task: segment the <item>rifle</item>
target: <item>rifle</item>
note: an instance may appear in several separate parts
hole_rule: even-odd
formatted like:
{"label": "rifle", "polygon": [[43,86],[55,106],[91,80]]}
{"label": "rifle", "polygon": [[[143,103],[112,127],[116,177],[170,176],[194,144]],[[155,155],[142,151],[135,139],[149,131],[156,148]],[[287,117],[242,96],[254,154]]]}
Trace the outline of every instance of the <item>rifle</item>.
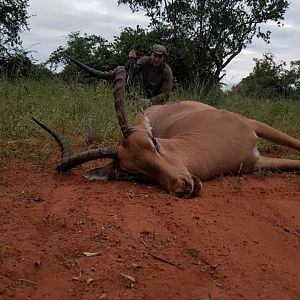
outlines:
{"label": "rifle", "polygon": [[[129,89],[132,84],[133,80],[133,73],[135,62],[135,58],[130,58],[130,60],[128,72],[126,75],[126,90],[130,90]],[[134,43],[132,49],[134,49],[135,51],[136,46],[137,32],[138,34],[139,25],[137,25],[134,37]]]}

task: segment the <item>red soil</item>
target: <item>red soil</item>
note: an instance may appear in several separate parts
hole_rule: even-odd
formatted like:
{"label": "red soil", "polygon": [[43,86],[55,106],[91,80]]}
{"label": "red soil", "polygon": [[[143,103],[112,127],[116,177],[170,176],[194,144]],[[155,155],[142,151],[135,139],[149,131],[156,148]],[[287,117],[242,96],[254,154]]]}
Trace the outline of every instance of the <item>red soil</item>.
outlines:
{"label": "red soil", "polygon": [[[242,177],[225,177],[204,183],[201,196],[187,200],[179,199],[169,195],[156,186],[150,186],[129,182],[87,182],[81,176],[83,167],[62,176],[57,175],[51,166],[11,161],[0,169],[0,299],[177,299],[214,299],[300,299],[300,176],[295,174],[254,174]],[[87,258],[84,252],[98,254]]]}

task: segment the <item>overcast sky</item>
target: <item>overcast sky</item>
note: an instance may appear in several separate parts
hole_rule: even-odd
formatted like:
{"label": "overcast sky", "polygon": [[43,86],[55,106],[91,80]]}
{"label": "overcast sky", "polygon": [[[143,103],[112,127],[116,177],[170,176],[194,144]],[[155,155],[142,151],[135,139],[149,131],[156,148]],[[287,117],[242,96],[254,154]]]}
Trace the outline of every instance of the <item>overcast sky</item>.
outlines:
{"label": "overcast sky", "polygon": [[[117,6],[117,0],[106,1],[102,0],[29,0],[29,14],[34,16],[29,19],[30,31],[21,34],[24,48],[33,51],[32,56],[40,62],[48,60],[50,54],[60,46],[66,44],[66,36],[72,32],[80,31],[82,34],[86,33],[89,35],[94,34],[99,35],[112,42],[114,36],[118,36],[123,27],[135,27],[139,24],[142,28],[146,28],[149,22],[147,18],[141,13],[132,14],[128,6]],[[284,26],[279,28],[274,24],[268,24],[266,28],[272,31],[271,39],[271,43],[266,45],[262,40],[254,40],[252,44],[234,59],[226,68],[226,75],[222,81],[230,85],[238,83],[244,77],[250,73],[254,65],[253,58],[261,58],[263,52],[270,52],[274,54],[277,61],[284,61],[289,62],[295,60],[300,60],[300,0],[291,0],[290,6],[286,13],[285,17]]]}

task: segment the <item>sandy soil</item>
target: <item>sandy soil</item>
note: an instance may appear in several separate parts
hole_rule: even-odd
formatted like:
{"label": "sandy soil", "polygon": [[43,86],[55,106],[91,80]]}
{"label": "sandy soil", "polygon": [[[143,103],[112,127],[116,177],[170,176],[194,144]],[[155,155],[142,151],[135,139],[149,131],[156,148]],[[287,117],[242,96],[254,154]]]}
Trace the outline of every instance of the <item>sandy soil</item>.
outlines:
{"label": "sandy soil", "polygon": [[254,174],[242,177],[225,177],[204,183],[202,196],[188,200],[178,199],[163,192],[159,187],[127,182],[87,182],[82,177],[83,167],[62,176],[57,175],[50,164],[42,166],[37,163],[26,163],[13,160],[0,169],[0,299],[190,299],[195,300],[216,299],[300,299],[300,176],[293,174]]}

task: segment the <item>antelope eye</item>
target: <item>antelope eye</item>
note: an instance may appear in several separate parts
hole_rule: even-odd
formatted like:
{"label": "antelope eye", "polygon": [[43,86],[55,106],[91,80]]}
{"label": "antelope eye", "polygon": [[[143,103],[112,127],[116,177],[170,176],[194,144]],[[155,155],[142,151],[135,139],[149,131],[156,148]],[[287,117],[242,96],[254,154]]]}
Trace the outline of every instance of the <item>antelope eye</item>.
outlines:
{"label": "antelope eye", "polygon": [[159,152],[159,144],[155,138],[155,137],[152,136],[151,139],[157,151]]}

